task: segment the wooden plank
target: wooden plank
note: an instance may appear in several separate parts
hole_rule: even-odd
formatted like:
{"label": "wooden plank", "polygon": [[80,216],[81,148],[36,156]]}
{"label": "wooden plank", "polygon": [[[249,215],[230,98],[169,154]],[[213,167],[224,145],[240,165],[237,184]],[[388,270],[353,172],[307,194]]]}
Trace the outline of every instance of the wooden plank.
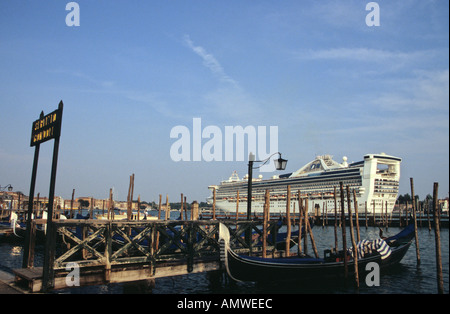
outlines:
{"label": "wooden plank", "polygon": [[[182,275],[219,270],[221,266],[217,258],[213,260],[193,260],[192,269],[189,273],[185,263],[164,263],[156,267],[154,273],[151,272],[149,266],[145,267],[131,267],[127,269],[121,267],[115,268],[113,264],[107,281],[105,277],[104,270],[100,267],[94,267],[89,270],[80,268],[80,286],[96,285],[112,283],[120,283],[167,277],[177,276]],[[16,277],[16,281],[19,285],[20,282],[25,283],[31,292],[40,292],[42,285],[42,267],[30,269],[18,269],[14,270]],[[67,271],[63,271],[55,274],[54,285],[54,290],[70,288],[66,282]]]}
{"label": "wooden plank", "polygon": [[20,285],[23,284],[32,292],[38,292],[40,291],[42,287],[42,283],[43,269],[42,267],[37,267],[35,268],[28,268],[14,269],[13,272],[15,276],[15,282]]}

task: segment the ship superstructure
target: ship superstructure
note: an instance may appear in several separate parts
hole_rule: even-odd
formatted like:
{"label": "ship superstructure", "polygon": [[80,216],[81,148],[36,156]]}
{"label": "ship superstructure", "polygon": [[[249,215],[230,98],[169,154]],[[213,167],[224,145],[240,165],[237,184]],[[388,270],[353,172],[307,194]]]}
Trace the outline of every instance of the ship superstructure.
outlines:
{"label": "ship superstructure", "polygon": [[[291,208],[298,207],[298,195],[299,191],[302,199],[308,199],[308,212],[318,211],[334,212],[335,200],[334,192],[336,188],[337,202],[336,206],[340,209],[340,181],[345,187],[349,186],[353,197],[353,189],[356,193],[359,210],[377,214],[392,212],[398,194],[399,186],[401,158],[388,155],[384,153],[378,154],[368,154],[364,156],[363,161],[348,163],[347,158],[343,157],[342,163],[335,162],[331,155],[321,155],[298,170],[294,172],[273,177],[269,179],[264,179],[260,176],[252,181],[252,212],[263,212],[265,190],[270,190],[270,213],[286,212],[286,202],[287,186],[291,185]],[[247,207],[247,197],[248,175],[241,179],[235,171],[229,179],[223,181],[218,185],[209,186],[210,190],[215,190],[215,199],[216,209],[228,212],[236,212],[237,208],[241,212],[245,212]],[[213,203],[213,194],[208,198],[208,202]]]}

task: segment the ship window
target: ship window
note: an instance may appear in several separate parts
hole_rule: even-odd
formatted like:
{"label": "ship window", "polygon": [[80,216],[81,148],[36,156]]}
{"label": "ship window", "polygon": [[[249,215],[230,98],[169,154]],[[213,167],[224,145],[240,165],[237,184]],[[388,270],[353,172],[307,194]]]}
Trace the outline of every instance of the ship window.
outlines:
{"label": "ship window", "polygon": [[388,172],[389,168],[389,166],[385,164],[378,163],[377,166],[377,173],[384,173]]}

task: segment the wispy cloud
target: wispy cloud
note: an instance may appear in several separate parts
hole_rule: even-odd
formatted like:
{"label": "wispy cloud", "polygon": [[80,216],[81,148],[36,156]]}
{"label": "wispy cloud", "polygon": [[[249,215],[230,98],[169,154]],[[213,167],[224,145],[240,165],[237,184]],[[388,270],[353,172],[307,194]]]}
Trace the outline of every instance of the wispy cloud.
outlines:
{"label": "wispy cloud", "polygon": [[385,92],[371,102],[376,105],[384,110],[397,112],[426,111],[433,112],[437,114],[441,114],[446,111],[448,114],[449,102],[449,69],[439,71],[417,71],[416,75],[407,79],[392,82],[393,90]]}
{"label": "wispy cloud", "polygon": [[194,44],[189,35],[184,35],[184,41],[188,46],[194,52],[203,59],[203,64],[215,75],[222,81],[238,86],[237,82],[225,73],[224,69],[214,56],[206,51],[203,47],[194,45]]}
{"label": "wispy cloud", "polygon": [[317,59],[326,60],[344,60],[366,62],[382,62],[399,63],[411,62],[415,60],[419,60],[425,58],[431,58],[439,52],[432,50],[423,50],[410,52],[394,51],[360,47],[362,48],[349,48],[343,47],[341,48],[336,48],[316,50],[304,50],[294,53],[297,58],[311,60]]}
{"label": "wispy cloud", "polygon": [[206,91],[202,97],[205,104],[202,112],[211,116],[220,117],[229,122],[231,121],[229,120],[238,121],[244,116],[254,116],[257,111],[258,105],[256,101],[249,95],[245,91],[238,82],[228,75],[226,73],[223,67],[213,54],[209,53],[204,47],[194,44],[189,35],[185,35],[183,38],[185,44],[197,55],[203,60],[203,65],[208,68],[211,72],[219,81],[219,86],[213,90]]}
{"label": "wispy cloud", "polygon": [[349,27],[354,28],[359,25],[363,24],[363,20],[361,17],[365,12],[365,3],[359,3],[356,1],[344,1],[335,0],[331,1],[313,1],[311,6],[304,8],[304,15],[311,17],[320,21],[320,25],[330,25],[334,28]]}
{"label": "wispy cloud", "polygon": [[439,139],[448,137],[449,87],[449,69],[439,71],[424,71],[416,72],[414,76],[401,80],[393,80],[388,82],[390,88],[381,92],[375,91],[369,94],[354,95],[354,102],[344,106],[348,109],[347,116],[342,118],[341,122],[334,125],[334,127],[323,130],[323,134],[338,134],[347,136],[357,134],[379,134],[389,134],[389,140],[394,133],[396,137],[400,135],[411,140],[420,138],[425,141],[430,138],[431,134],[438,134]]}

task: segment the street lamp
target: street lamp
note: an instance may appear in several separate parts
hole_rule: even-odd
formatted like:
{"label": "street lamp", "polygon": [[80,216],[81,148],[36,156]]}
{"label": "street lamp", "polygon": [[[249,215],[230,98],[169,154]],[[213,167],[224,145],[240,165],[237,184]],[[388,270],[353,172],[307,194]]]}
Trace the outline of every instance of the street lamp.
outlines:
{"label": "street lamp", "polygon": [[[266,159],[261,161],[257,161],[255,160],[255,156],[251,151],[249,155],[248,174],[248,184],[247,207],[247,220],[250,220],[251,216],[251,212],[252,192],[252,170],[254,169],[258,169],[269,161],[271,157],[275,155],[275,154],[279,154],[279,158],[274,160],[276,170],[285,170],[287,162],[287,160],[283,159],[280,152],[275,153],[270,156]],[[253,163],[257,162],[262,162],[263,164],[258,167],[254,168],[253,169]]]}
{"label": "street lamp", "polygon": [[10,192],[13,190],[13,186],[12,188],[11,184],[9,184],[5,186],[4,187],[0,186],[0,191],[8,189],[9,193]]}
{"label": "street lamp", "polygon": [[[1,185],[0,188],[0,192],[5,191],[7,188],[8,192],[11,192],[13,190],[13,186],[12,188],[11,184],[9,184],[7,185],[2,187]],[[1,196],[0,200],[2,204],[4,200],[9,198],[10,197],[12,198],[10,199],[13,199],[12,196],[7,196],[7,194],[5,197],[5,193],[2,193],[2,198]],[[11,204],[11,202],[9,206],[13,205]]]}
{"label": "street lamp", "polygon": [[281,157],[281,153],[277,153],[279,154],[279,158],[274,160],[275,166],[277,171],[278,170],[285,170],[287,162],[288,161],[282,158]]}

